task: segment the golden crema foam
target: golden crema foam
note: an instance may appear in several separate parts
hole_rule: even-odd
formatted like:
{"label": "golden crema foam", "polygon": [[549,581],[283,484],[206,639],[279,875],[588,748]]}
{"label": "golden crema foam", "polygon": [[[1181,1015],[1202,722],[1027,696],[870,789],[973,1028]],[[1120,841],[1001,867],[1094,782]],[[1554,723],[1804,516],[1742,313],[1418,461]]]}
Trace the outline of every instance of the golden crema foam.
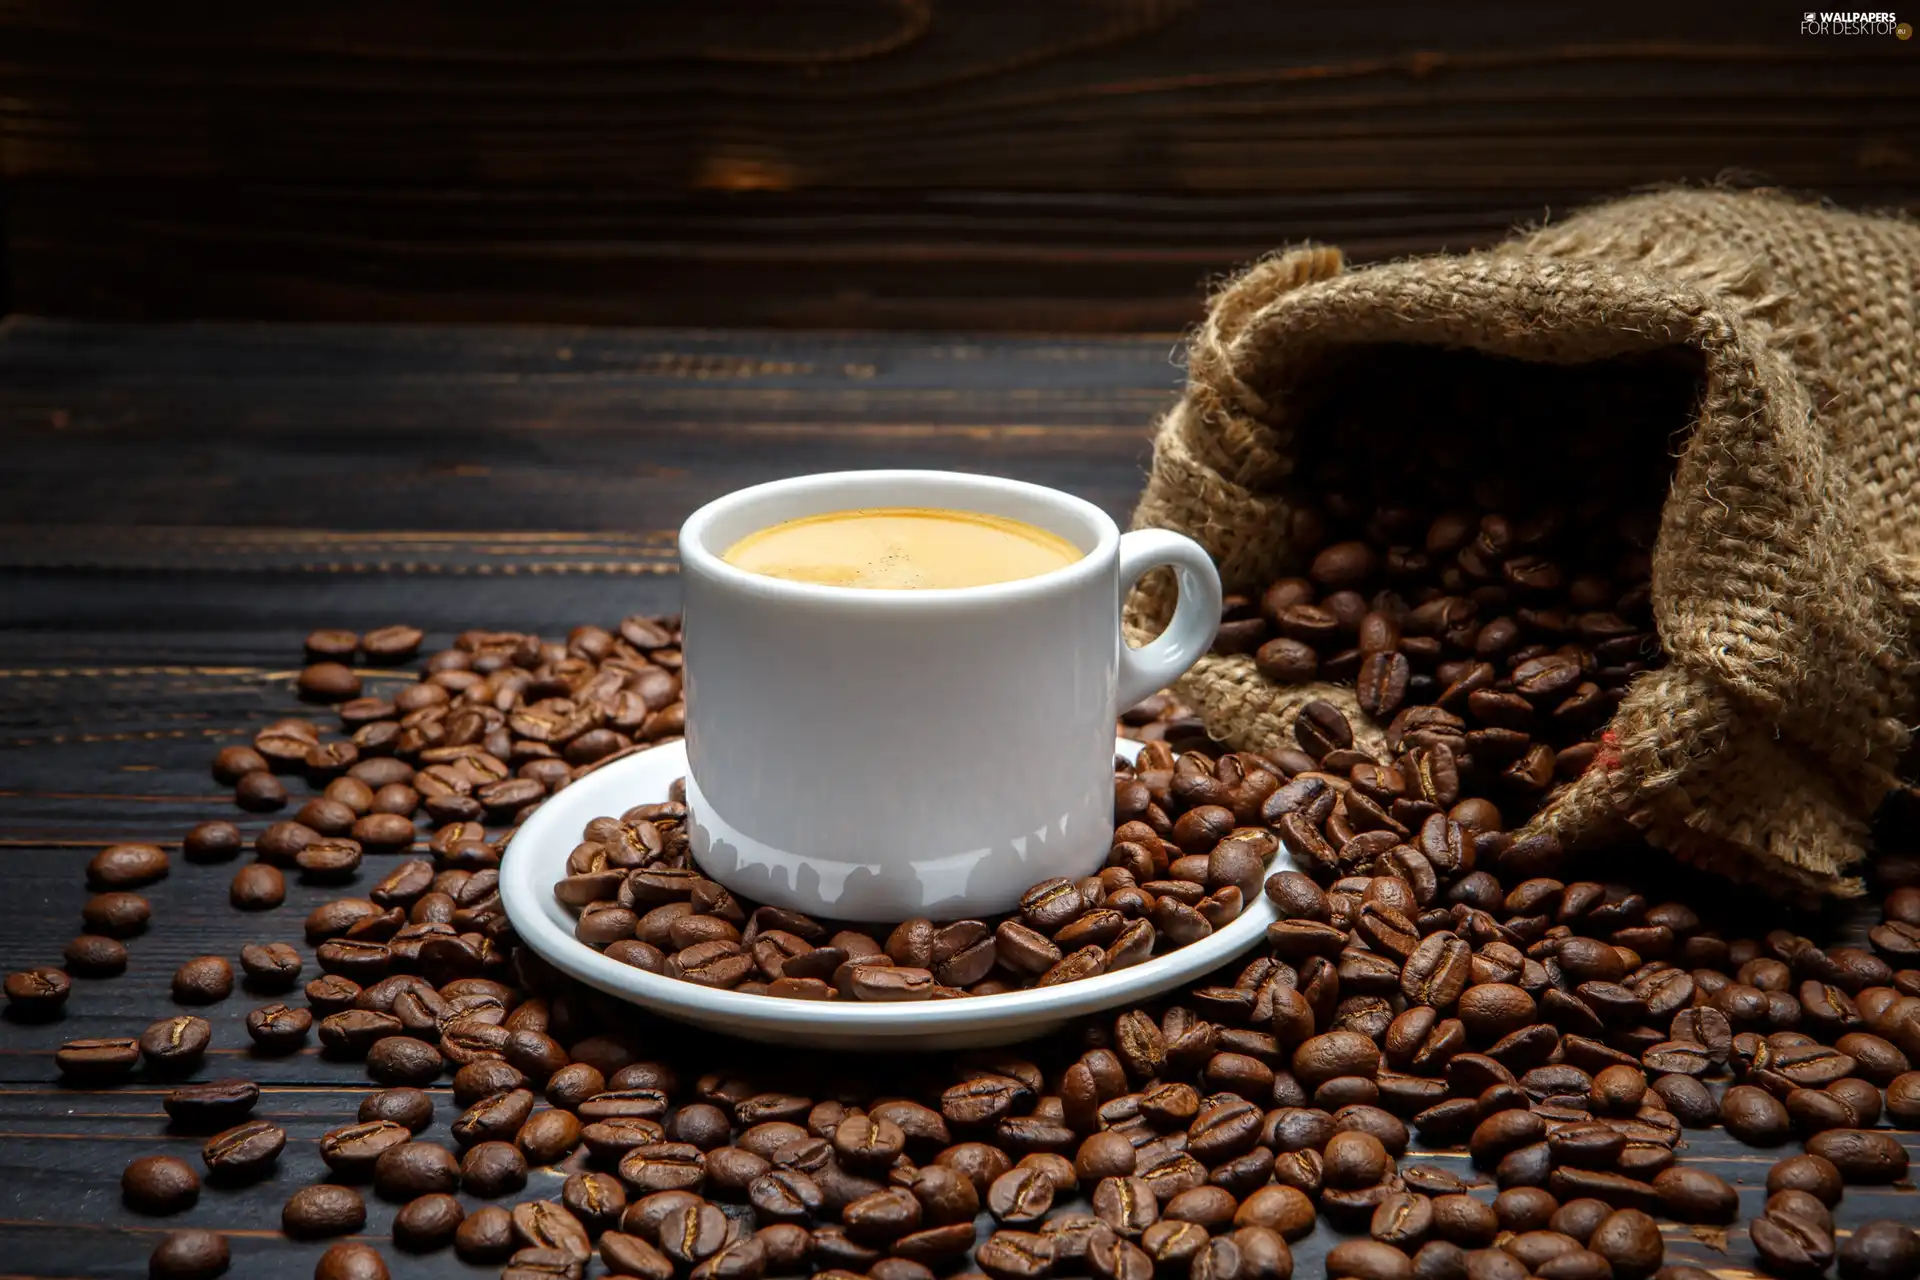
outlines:
{"label": "golden crema foam", "polygon": [[875,508],[831,512],[777,524],[746,536],[723,553],[725,561],[748,572],[791,581],[844,587],[895,590],[966,588],[1029,578],[1060,569],[1081,559],[1083,553],[1065,538],[1020,520],[982,513],[932,508]]}

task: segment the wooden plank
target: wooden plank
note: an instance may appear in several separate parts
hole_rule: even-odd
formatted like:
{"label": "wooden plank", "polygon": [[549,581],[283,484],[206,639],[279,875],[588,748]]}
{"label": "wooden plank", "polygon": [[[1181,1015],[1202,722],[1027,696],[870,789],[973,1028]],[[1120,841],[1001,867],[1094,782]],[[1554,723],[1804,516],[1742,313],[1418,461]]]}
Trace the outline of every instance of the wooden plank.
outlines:
{"label": "wooden plank", "polygon": [[164,22],[128,0],[9,0],[0,6],[0,172],[10,185],[7,251],[15,309],[99,317],[496,319],[677,324],[873,325],[1126,331],[1191,323],[1208,279],[1277,245],[1310,237],[1343,243],[1361,260],[1484,244],[1511,228],[1627,188],[1738,173],[1864,205],[1920,203],[1910,43],[1798,34],[1798,11],[1634,1],[1598,9],[1501,1],[1466,10],[1401,1],[1318,7],[1182,0],[871,0],[767,7],[741,0],[498,8],[483,19],[424,0],[354,4],[325,22],[271,8]]}

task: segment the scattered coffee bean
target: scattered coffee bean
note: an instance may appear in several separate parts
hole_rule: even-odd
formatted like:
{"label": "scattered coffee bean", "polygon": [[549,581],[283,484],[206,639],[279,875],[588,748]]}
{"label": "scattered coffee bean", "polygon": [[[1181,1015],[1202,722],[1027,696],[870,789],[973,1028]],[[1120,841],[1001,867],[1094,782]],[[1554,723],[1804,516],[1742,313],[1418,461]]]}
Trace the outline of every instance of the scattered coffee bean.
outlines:
{"label": "scattered coffee bean", "polygon": [[231,965],[223,956],[205,955],[188,960],[177,969],[172,978],[172,995],[177,1002],[196,1005],[214,1003],[224,999],[232,992],[234,981]]}
{"label": "scattered coffee bean", "polygon": [[201,1061],[212,1040],[212,1026],[206,1019],[185,1015],[177,1015],[151,1024],[138,1040],[141,1054],[150,1067],[170,1071],[188,1072]]}
{"label": "scattered coffee bean", "polygon": [[288,799],[288,794],[283,784],[270,772],[260,771],[247,773],[235,783],[235,803],[241,808],[250,812],[272,812],[284,807]]}
{"label": "scattered coffee bean", "polygon": [[458,1188],[460,1181],[460,1165],[451,1151],[434,1143],[414,1141],[394,1146],[380,1153],[374,1163],[373,1182],[376,1193],[383,1199],[403,1203],[428,1194],[450,1193]]}
{"label": "scattered coffee bean", "polygon": [[157,844],[123,843],[109,846],[94,856],[87,866],[88,887],[94,891],[134,889],[157,881],[168,874],[170,863],[168,855]]}
{"label": "scattered coffee bean", "polygon": [[233,823],[223,820],[213,820],[198,824],[186,833],[182,841],[183,855],[189,862],[202,863],[226,862],[234,858],[243,850],[245,842],[240,829]]}
{"label": "scattered coffee bean", "polygon": [[1856,1229],[1840,1244],[1838,1256],[1839,1274],[1843,1280],[1913,1280],[1920,1272],[1920,1235],[1904,1223],[1883,1220],[1868,1223]]}
{"label": "scattered coffee bean", "polygon": [[27,1020],[41,1020],[56,1016],[67,1001],[71,988],[71,981],[66,971],[50,966],[38,966],[6,975],[4,988],[9,1010],[15,1017]]}
{"label": "scattered coffee bean", "polygon": [[74,1080],[92,1083],[105,1083],[124,1079],[141,1058],[138,1041],[131,1038],[84,1038],[69,1041],[61,1045],[55,1055],[56,1064],[62,1075]]}
{"label": "scattered coffee bean", "polygon": [[198,1201],[201,1182],[190,1166],[175,1157],[155,1155],[137,1158],[126,1167],[121,1178],[122,1199],[128,1207],[142,1213],[162,1215],[183,1211]]}
{"label": "scattered coffee bean", "polygon": [[1748,1228],[1750,1238],[1763,1263],[1771,1274],[1791,1280],[1796,1277],[1813,1277],[1825,1272],[1834,1259],[1833,1241],[1829,1231],[1793,1214],[1775,1211],[1770,1211],[1751,1221]]}
{"label": "scattered coffee bean", "polygon": [[314,1274],[316,1280],[389,1280],[390,1273],[378,1251],[367,1245],[342,1241],[329,1247],[317,1263]]}
{"label": "scattered coffee bean", "polygon": [[358,1119],[362,1122],[386,1121],[398,1124],[416,1134],[433,1123],[434,1105],[431,1096],[417,1088],[407,1087],[382,1089],[363,1098],[358,1109]]}
{"label": "scattered coffee bean", "polygon": [[243,867],[234,875],[229,892],[230,903],[237,909],[245,911],[271,910],[285,902],[286,886],[284,876],[276,867],[264,862],[256,862]]}
{"label": "scattered coffee bean", "polygon": [[286,1143],[286,1131],[265,1122],[249,1120],[223,1131],[208,1140],[202,1150],[203,1159],[211,1175],[218,1179],[237,1182],[250,1181],[265,1175],[273,1166]]}
{"label": "scattered coffee bean", "polygon": [[282,1210],[281,1225],[286,1234],[297,1239],[318,1239],[357,1231],[366,1223],[366,1206],[359,1192],[349,1187],[331,1184],[318,1184],[301,1188],[291,1195]]}
{"label": "scattered coffee bean", "polygon": [[109,891],[94,895],[82,908],[83,921],[90,932],[112,938],[123,939],[135,936],[144,931],[151,917],[151,906],[147,899],[138,894],[122,891]]}
{"label": "scattered coffee bean", "polygon": [[513,1193],[525,1186],[529,1173],[528,1161],[518,1147],[509,1142],[496,1140],[477,1143],[466,1151],[460,1161],[461,1187],[471,1194],[483,1198],[495,1198]]}
{"label": "scattered coffee bean", "polygon": [[163,1100],[163,1108],[174,1124],[190,1131],[206,1132],[228,1129],[246,1118],[259,1098],[259,1087],[249,1080],[227,1079],[180,1086],[168,1093]]}
{"label": "scattered coffee bean", "polygon": [[230,1265],[230,1249],[225,1236],[213,1231],[201,1229],[183,1229],[166,1233],[156,1245],[149,1258],[149,1276],[157,1280],[211,1280],[226,1273]]}
{"label": "scattered coffee bean", "polygon": [[428,1252],[442,1248],[452,1243],[465,1218],[465,1212],[457,1199],[444,1192],[419,1197],[403,1206],[394,1217],[392,1230],[396,1246],[410,1252]]}

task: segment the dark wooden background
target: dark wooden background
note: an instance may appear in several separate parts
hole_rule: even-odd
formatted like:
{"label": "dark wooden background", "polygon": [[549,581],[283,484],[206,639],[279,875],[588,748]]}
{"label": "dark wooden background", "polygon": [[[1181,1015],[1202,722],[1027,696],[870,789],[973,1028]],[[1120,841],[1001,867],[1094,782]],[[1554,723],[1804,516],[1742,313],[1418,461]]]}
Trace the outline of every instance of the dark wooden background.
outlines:
{"label": "dark wooden background", "polygon": [[1920,41],[1799,35],[1801,6],[1780,0],[1299,4],[1257,0],[549,0],[348,0],[326,5],[216,5],[203,0],[0,0],[0,310],[115,319],[246,318],[1137,331],[1177,329],[1196,317],[1205,280],[1280,243],[1316,237],[1368,258],[1472,246],[1620,189],[1727,175],[1821,192],[1848,204],[1920,205]]}
{"label": "dark wooden background", "polygon": [[[676,606],[672,530],[704,499],[762,478],[842,467],[909,465],[992,471],[1064,487],[1124,516],[1142,480],[1150,422],[1180,385],[1175,332],[1198,317],[1207,281],[1267,249],[1311,236],[1369,258],[1475,245],[1614,191],[1723,176],[1822,192],[1849,205],[1920,208],[1920,42],[1798,35],[1800,9],[1786,4],[1276,4],[1261,0],[518,0],[348,0],[327,6],[0,0],[0,511],[0,970],[54,960],[79,925],[84,860],[114,839],[177,841],[192,822],[231,811],[205,769],[213,751],[289,710],[302,633],[413,620],[441,644],[463,626],[565,629]],[[181,867],[151,893],[159,915],[123,979],[78,982],[67,1018],[46,1027],[0,1021],[0,1277],[139,1277],[160,1226],[119,1206],[117,1172],[135,1155],[196,1147],[166,1130],[152,1080],[109,1091],[57,1088],[50,1051],[73,1035],[130,1034],[170,1010],[166,978],[186,955],[299,936],[299,919],[323,891],[296,885],[281,911],[243,921],[223,901],[231,867]],[[320,1249],[277,1237],[281,1199],[322,1171],[311,1139],[351,1114],[364,1077],[310,1053],[269,1060],[244,1051],[245,992],[215,1008],[216,1051],[203,1073],[256,1077],[295,1140],[267,1187],[210,1191],[182,1221],[234,1230],[237,1276],[303,1277]],[[1736,1181],[1751,1213],[1770,1157],[1697,1133],[1688,1152]],[[1743,1235],[1672,1229],[1669,1250],[1737,1277],[1753,1259]],[[1842,1223],[1912,1214],[1903,1190],[1847,1192]],[[401,1277],[467,1274],[445,1254],[394,1262]],[[1321,1273],[1324,1234],[1297,1251],[1303,1280]],[[374,1203],[368,1235],[384,1239],[392,1210]]]}

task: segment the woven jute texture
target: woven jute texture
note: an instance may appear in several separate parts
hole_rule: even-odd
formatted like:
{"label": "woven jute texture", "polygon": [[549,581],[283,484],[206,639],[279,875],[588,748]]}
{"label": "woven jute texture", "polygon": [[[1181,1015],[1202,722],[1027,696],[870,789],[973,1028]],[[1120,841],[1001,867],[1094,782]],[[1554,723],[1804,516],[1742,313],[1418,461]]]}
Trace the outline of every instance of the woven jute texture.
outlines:
{"label": "woven jute texture", "polygon": [[[1647,465],[1674,469],[1653,552],[1654,619],[1670,664],[1636,679],[1611,721],[1593,766],[1555,795],[1533,825],[1575,847],[1637,833],[1674,855],[1795,898],[1858,895],[1872,812],[1891,786],[1915,710],[1910,619],[1920,598],[1920,328],[1920,227],[1758,193],[1687,189],[1621,200],[1486,251],[1347,270],[1337,249],[1301,247],[1264,259],[1219,291],[1191,344],[1187,391],[1158,426],[1152,470],[1133,525],[1184,531],[1215,555],[1228,590],[1253,590],[1296,567],[1287,544],[1290,472],[1317,440],[1303,391],[1339,357],[1345,368],[1385,344],[1418,344],[1566,366],[1678,347],[1691,350],[1703,371],[1694,422],[1676,422],[1679,457],[1649,457]],[[1316,697],[1335,702],[1356,726],[1360,745],[1379,751],[1382,742],[1346,687],[1278,687],[1259,677],[1250,658],[1208,656],[1178,686],[1218,739],[1254,750],[1288,743],[1296,709]],[[1168,584],[1150,578],[1130,598],[1127,624],[1136,641],[1155,631],[1171,610]]]}

